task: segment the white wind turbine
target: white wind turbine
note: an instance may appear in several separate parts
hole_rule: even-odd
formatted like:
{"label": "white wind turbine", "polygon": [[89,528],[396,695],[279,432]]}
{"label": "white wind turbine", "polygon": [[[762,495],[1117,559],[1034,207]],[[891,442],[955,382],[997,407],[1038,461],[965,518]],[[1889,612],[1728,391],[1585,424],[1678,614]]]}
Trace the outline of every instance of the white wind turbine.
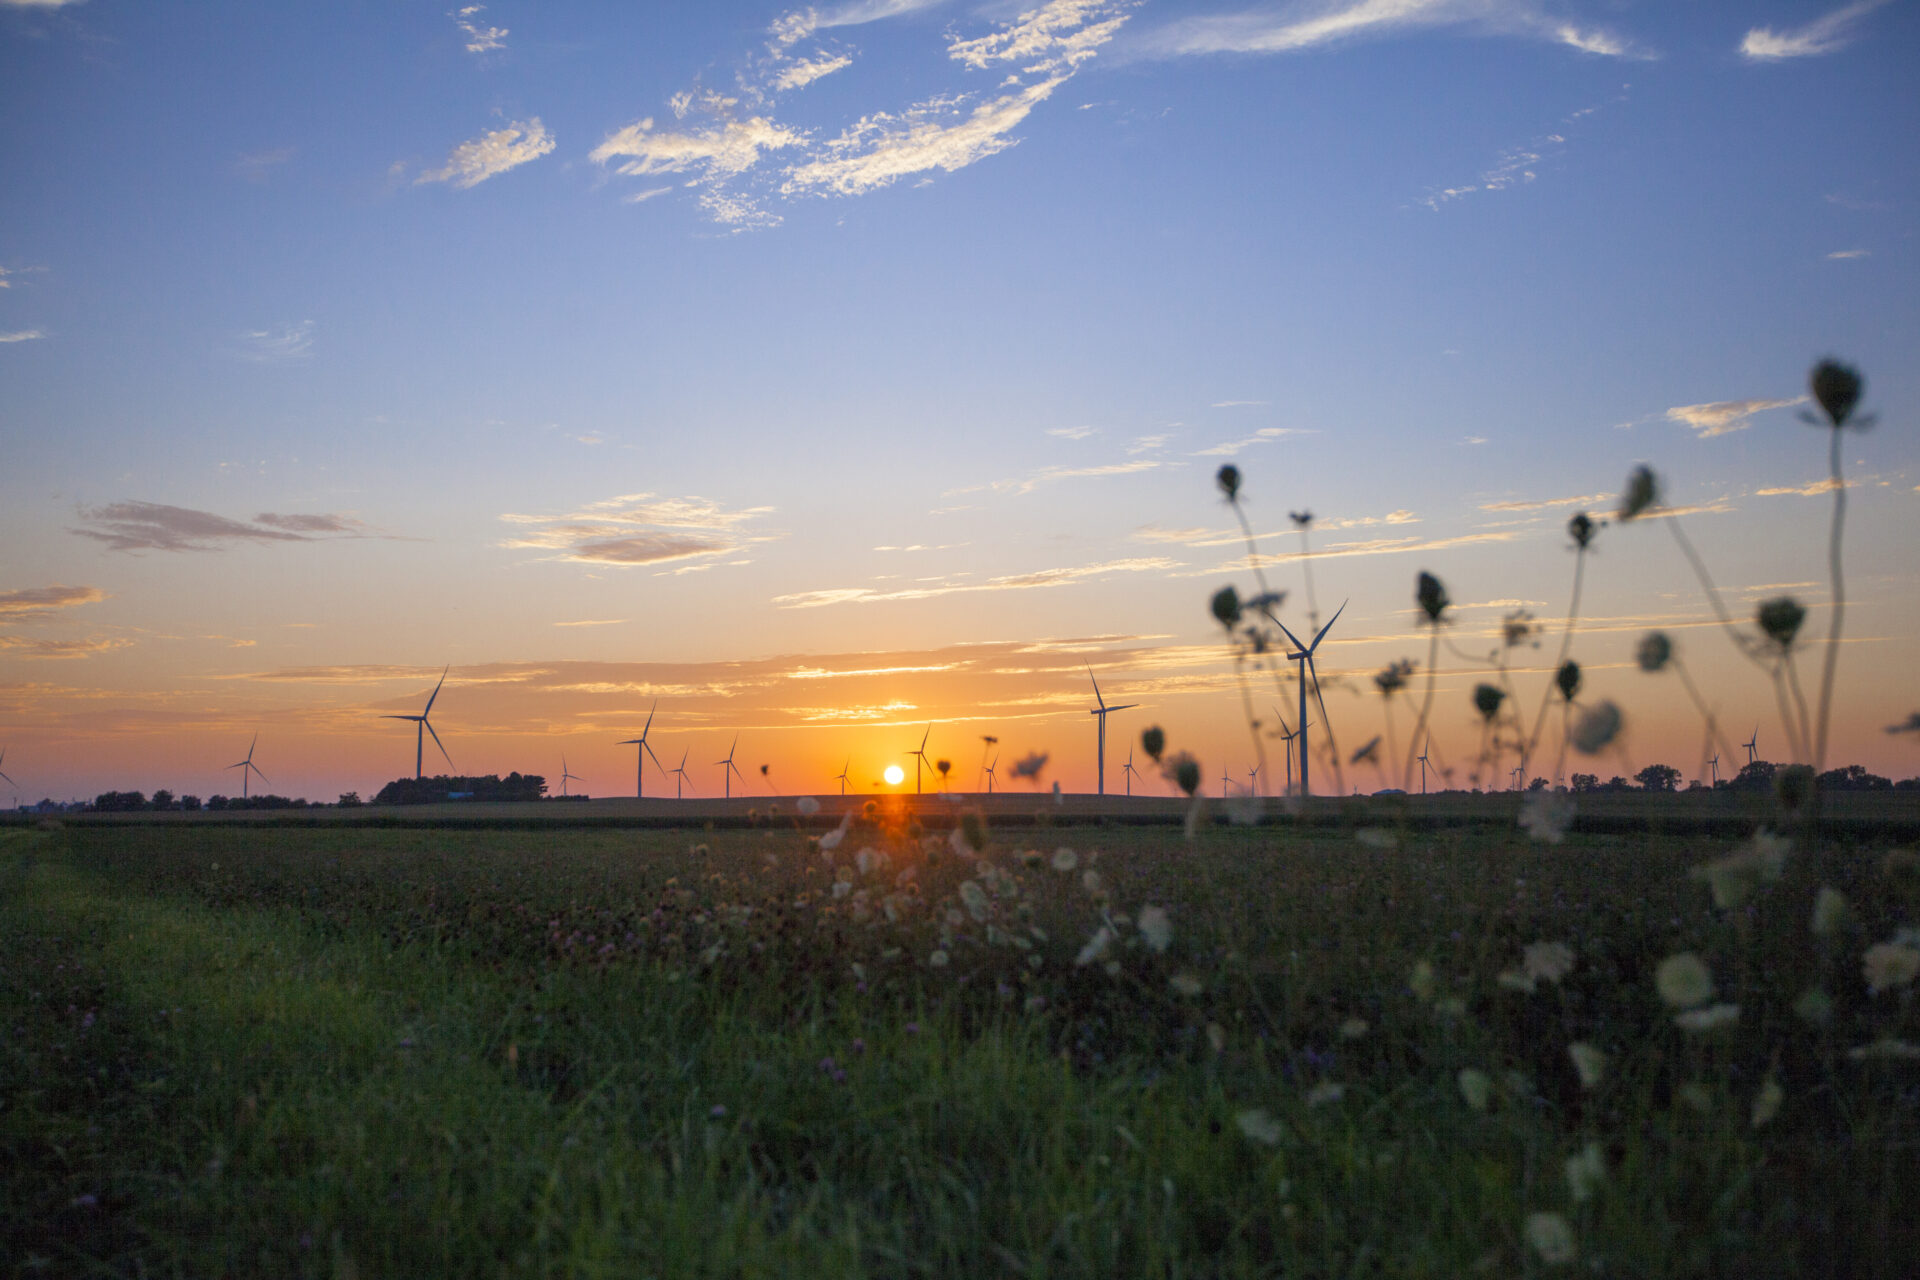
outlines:
{"label": "white wind turbine", "polygon": [[229,769],[238,768],[242,770],[243,784],[243,799],[248,798],[249,792],[248,787],[250,774],[261,776],[264,783],[268,781],[263,773],[252,763],[254,748],[257,743],[257,732],[250,744],[247,756],[242,761],[226,767]]}
{"label": "white wind turbine", "polygon": [[[3,772],[0,772],[0,779],[4,779],[9,785],[17,788],[17,783]],[[5,747],[0,747],[0,763],[4,763]],[[15,795],[16,807],[18,807],[18,797]]]}
{"label": "white wind turbine", "polygon": [[636,798],[644,798],[644,765],[646,757],[652,756],[657,767],[664,775],[666,771],[646,740],[657,706],[656,699],[641,733],[636,739],[622,741],[617,745],[637,745],[637,753]]}
{"label": "white wind turbine", "polygon": [[1424,797],[1427,793],[1428,751],[1430,747],[1430,737],[1418,758],[1422,768],[1422,794]]}
{"label": "white wind turbine", "polygon": [[734,757],[738,739],[737,733],[727,757],[722,760],[713,763],[723,766],[723,782],[725,786],[725,798],[730,798],[730,789],[731,777],[736,775],[741,776],[744,782],[744,776],[737,768],[734,761]]}
{"label": "white wind turbine", "polygon": [[930,722],[919,748],[906,753],[916,758],[916,795],[921,794],[921,770],[925,762],[926,753],[924,749],[930,736]]}
{"label": "white wind turbine", "polygon": [[1133,763],[1133,749],[1130,744],[1129,755],[1122,772],[1126,778],[1126,793],[1129,798],[1131,794],[1131,782],[1133,777],[1137,776],[1139,772]]}
{"label": "white wind turbine", "polygon": [[983,769],[987,786],[987,793],[990,797],[994,792],[998,754],[996,749],[992,762],[987,764]]}
{"label": "white wind turbine", "polygon": [[1742,744],[1747,752],[1749,765],[1753,764],[1757,757],[1757,727],[1747,743]]}
{"label": "white wind turbine", "polygon": [[1296,652],[1287,655],[1288,660],[1302,662],[1299,698],[1300,739],[1299,758],[1300,791],[1303,798],[1310,795],[1306,703],[1308,681],[1310,677],[1317,692],[1317,672],[1314,667],[1313,656],[1322,640],[1344,610],[1344,600],[1342,606],[1316,634],[1310,645],[1304,645],[1283,624],[1279,624],[1283,632],[1296,648]]}
{"label": "white wind turbine", "polygon": [[416,782],[423,777],[423,751],[424,735],[431,734],[435,739],[437,748],[441,750],[451,769],[451,759],[430,723],[430,712],[450,668],[449,664],[429,698],[421,715],[385,715],[381,717],[416,722]]}
{"label": "white wind turbine", "polygon": [[563,793],[563,798],[568,794],[567,785],[570,780],[582,780],[576,775],[571,775],[569,771],[566,759],[563,752],[563,771],[561,777]]}
{"label": "white wind turbine", "polygon": [[1711,782],[1713,786],[1717,787],[1718,778],[1717,774],[1718,756],[1716,752],[1709,762],[1711,773]]}
{"label": "white wind turbine", "polygon": [[676,777],[676,800],[681,799],[681,788],[687,777],[687,772],[685,768],[686,758],[689,753],[689,749],[683,749],[683,757],[680,765],[671,771]]}
{"label": "white wind turbine", "polygon": [[1090,709],[1089,713],[1097,718],[1098,727],[1097,742],[1097,794],[1104,796],[1104,745],[1106,733],[1106,718],[1110,713],[1134,708],[1141,704],[1126,704],[1110,707],[1105,704],[1089,664],[1087,670],[1095,692],[1098,705],[1096,709]]}
{"label": "white wind turbine", "polygon": [[1257,795],[1257,776],[1260,766],[1257,764],[1249,770],[1249,779],[1247,790],[1249,795]]}
{"label": "white wind turbine", "polygon": [[1292,791],[1294,779],[1294,743],[1306,726],[1304,719],[1300,729],[1291,728],[1284,717],[1275,705],[1276,716],[1280,719],[1283,731],[1280,735],[1286,747],[1286,787],[1288,794]]}
{"label": "white wind turbine", "polygon": [[835,779],[840,785],[840,796],[845,797],[850,770],[850,754],[846,759],[841,775],[836,775]]}

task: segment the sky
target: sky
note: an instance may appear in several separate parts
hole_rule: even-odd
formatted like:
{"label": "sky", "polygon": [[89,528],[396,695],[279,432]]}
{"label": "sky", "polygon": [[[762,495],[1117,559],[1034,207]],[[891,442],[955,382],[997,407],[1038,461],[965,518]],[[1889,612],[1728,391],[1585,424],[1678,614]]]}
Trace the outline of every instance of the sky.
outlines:
{"label": "sky", "polygon": [[[0,771],[0,804],[128,789],[231,794],[250,743],[270,791],[324,801],[410,774],[414,715],[447,670],[432,720],[457,773],[536,772],[599,796],[633,792],[638,731],[696,795],[717,792],[733,740],[748,792],[868,791],[923,738],[969,791],[995,756],[998,787],[1097,787],[1092,676],[1111,704],[1106,788],[1166,791],[1135,745],[1149,723],[1198,757],[1214,792],[1258,761],[1212,592],[1266,575],[1294,632],[1346,606],[1316,655],[1339,756],[1385,734],[1385,768],[1344,765],[1346,788],[1400,784],[1416,706],[1382,699],[1371,676],[1401,658],[1429,677],[1414,581],[1431,571],[1454,601],[1433,679],[1432,754],[1468,782],[1480,735],[1471,692],[1503,660],[1529,726],[1557,663],[1577,564],[1566,520],[1610,516],[1633,466],[1652,465],[1675,520],[1607,521],[1586,557],[1573,651],[1585,707],[1614,700],[1625,722],[1612,748],[1558,767],[1609,776],[1659,761],[1697,772],[1704,727],[1676,675],[1635,666],[1640,637],[1665,629],[1723,732],[1722,777],[1747,758],[1791,759],[1769,674],[1740,655],[1668,527],[1677,521],[1739,621],[1786,594],[1809,608],[1795,664],[1813,700],[1830,628],[1828,427],[1805,424],[1808,369],[1832,355],[1862,371],[1873,430],[1844,432],[1846,612],[1827,763],[1920,775],[1920,734],[1886,732],[1920,707],[1920,448],[1920,180],[1920,4],[1677,0],[851,0],[838,4],[134,4],[119,0],[0,0]],[[1297,718],[1293,686],[1251,675],[1262,736]],[[1213,477],[1237,464],[1258,566]],[[1545,633],[1503,652],[1502,620],[1520,609]],[[1264,735],[1270,793],[1286,750]],[[1535,760],[1559,756],[1557,715]],[[676,785],[648,761],[648,795]]]}

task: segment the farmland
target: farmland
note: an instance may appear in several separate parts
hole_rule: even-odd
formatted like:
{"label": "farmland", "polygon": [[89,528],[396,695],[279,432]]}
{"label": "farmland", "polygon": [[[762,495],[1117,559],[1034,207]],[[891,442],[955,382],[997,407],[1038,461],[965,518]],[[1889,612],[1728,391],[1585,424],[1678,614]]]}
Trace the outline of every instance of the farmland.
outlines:
{"label": "farmland", "polygon": [[[1027,806],[948,827],[877,808],[836,830],[761,807],[716,827],[519,829],[163,823],[0,831],[0,1087],[9,1271],[121,1275],[1134,1275],[1899,1274],[1920,1240],[1909,1206],[1920,1189],[1920,1017],[1906,963],[1920,909],[1916,859],[1872,833],[1775,845],[1657,820],[1536,840],[1510,822],[1423,826],[1394,809],[1248,828],[1080,822]],[[1706,993],[1676,987],[1674,956],[1699,960]]]}

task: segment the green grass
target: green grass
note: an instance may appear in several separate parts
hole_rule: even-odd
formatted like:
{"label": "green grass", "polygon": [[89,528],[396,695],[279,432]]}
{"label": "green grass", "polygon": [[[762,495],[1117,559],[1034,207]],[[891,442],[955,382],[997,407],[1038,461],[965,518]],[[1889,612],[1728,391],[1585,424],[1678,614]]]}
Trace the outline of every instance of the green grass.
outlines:
{"label": "green grass", "polygon": [[[1684,867],[1722,849],[1654,836],[1535,846],[1499,833],[1453,831],[1377,849],[1341,835],[1227,829],[1185,846],[1163,832],[1088,828],[1033,834],[1080,852],[1071,875],[996,847],[987,920],[948,921],[976,864],[892,830],[855,831],[835,862],[868,843],[887,858],[834,897],[835,869],[791,829],[718,833],[333,831],[185,827],[0,833],[0,1183],[5,1271],[67,1275],[639,1275],[1426,1276],[1555,1274],[1521,1236],[1529,1212],[1558,1211],[1573,1225],[1583,1269],[1629,1276],[1898,1274],[1915,1249],[1917,1063],[1848,1061],[1843,1050],[1882,1033],[1917,1039],[1910,995],[1859,990],[1857,950],[1916,917],[1913,876],[1853,850],[1849,937],[1813,948],[1791,876],[1748,918],[1718,920]],[[1745,1012],[1736,1031],[1697,1037],[1674,1029],[1649,985],[1658,958],[1683,947],[1704,953]],[[1568,979],[1526,996],[1494,980],[1539,939],[1566,940],[1580,957]],[[1562,1165],[1590,1139],[1603,1145],[1608,1180],[1594,1200],[1572,1203]],[[1834,991],[1836,1023],[1814,1032],[1781,1012],[1812,975]],[[1582,1090],[1565,1052],[1574,1038],[1598,1042],[1614,1059],[1599,1089]],[[1118,927],[1117,972],[1073,961],[1106,909]],[[1122,918],[1153,902],[1174,919],[1174,945],[1156,954]],[[1769,1071],[1788,1089],[1780,1117],[1756,1130],[1750,1100]],[[1455,1084],[1462,1066],[1494,1076],[1491,1107],[1473,1111]],[[1272,1144],[1243,1133],[1239,1116],[1260,1108],[1275,1125]],[[1439,975],[1425,1000],[1406,981],[1422,959]],[[1080,876],[1097,847],[1100,894]]]}

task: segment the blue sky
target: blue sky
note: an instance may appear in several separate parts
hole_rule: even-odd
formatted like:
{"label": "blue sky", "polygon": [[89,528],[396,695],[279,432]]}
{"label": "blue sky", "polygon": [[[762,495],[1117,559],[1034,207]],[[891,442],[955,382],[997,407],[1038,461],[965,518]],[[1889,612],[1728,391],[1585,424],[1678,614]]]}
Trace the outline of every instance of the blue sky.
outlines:
{"label": "blue sky", "polygon": [[[1230,677],[1203,610],[1213,586],[1250,579],[1209,476],[1234,459],[1267,551],[1296,549],[1286,511],[1313,510],[1318,592],[1353,599],[1341,662],[1355,677],[1421,646],[1408,610],[1418,569],[1449,580],[1470,651],[1515,607],[1556,625],[1567,608],[1566,516],[1609,507],[1632,463],[1651,461],[1721,580],[1745,602],[1787,590],[1821,610],[1828,493],[1797,493],[1825,475],[1824,437],[1795,420],[1811,361],[1832,352],[1863,368],[1881,427],[1846,440],[1852,502],[1842,752],[1901,777],[1920,771],[1914,739],[1880,732],[1920,698],[1913,657],[1917,374],[1915,5],[1368,0],[1256,5],[1151,3],[536,6],[20,3],[1,2],[0,415],[5,419],[0,731],[35,797],[139,783],[205,793],[256,727],[281,730],[290,793],[366,789],[401,771],[378,722],[454,663],[444,708],[471,770],[531,768],[559,749],[603,791],[622,777],[607,738],[652,701],[688,735],[762,732],[774,760],[895,751],[882,729],[932,720],[1052,751],[1065,786],[1093,786],[1077,665],[1090,660],[1204,754],[1246,754]],[[1709,627],[1704,596],[1657,528],[1603,534],[1577,653],[1638,726],[1632,758],[1692,765],[1697,735],[1625,668],[1646,625],[1690,636],[1727,717],[1770,717],[1771,691]],[[730,684],[728,663],[880,671],[797,701],[777,674]],[[951,657],[993,645],[1051,652],[1041,667]],[[528,672],[595,668],[557,693]],[[1273,566],[1304,619],[1297,561]],[[1453,662],[1451,717],[1476,678]],[[1356,692],[1349,735],[1381,714]]]}

